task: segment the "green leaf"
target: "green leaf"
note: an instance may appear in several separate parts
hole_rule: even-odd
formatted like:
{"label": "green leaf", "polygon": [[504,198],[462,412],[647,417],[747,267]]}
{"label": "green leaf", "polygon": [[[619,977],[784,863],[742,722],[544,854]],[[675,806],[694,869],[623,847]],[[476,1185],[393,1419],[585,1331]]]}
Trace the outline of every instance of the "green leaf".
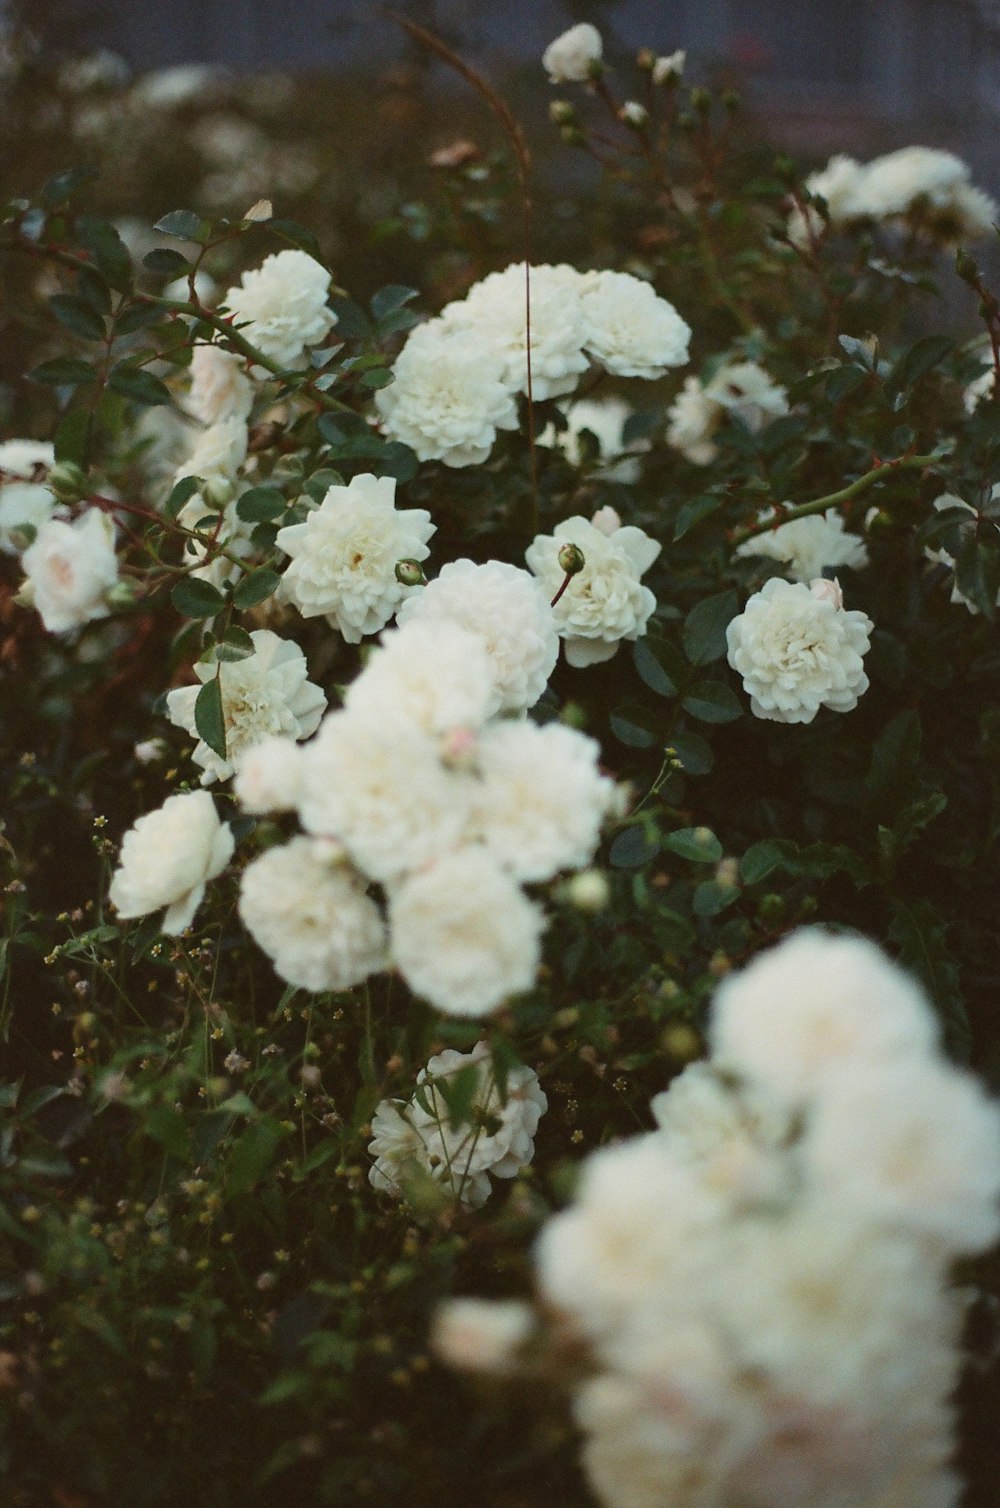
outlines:
{"label": "green leaf", "polygon": [[360,382],[363,387],[369,390],[379,390],[385,388],[395,380],[393,372],[386,366],[381,366],[364,371],[361,375]]}
{"label": "green leaf", "polygon": [[278,488],[266,485],[248,489],[239,499],[236,504],[236,514],[242,521],[255,523],[267,522],[276,518],[285,511],[288,505],[285,497]]}
{"label": "green leaf", "polygon": [[171,404],[172,399],[169,391],[161,380],[150,372],[128,363],[122,363],[111,370],[108,381],[109,388],[141,404],[150,406]]}
{"label": "green leaf", "polygon": [[853,364],[846,364],[829,372],[826,384],[827,398],[834,403],[838,403],[867,382],[869,377],[861,368]]}
{"label": "green leaf", "polygon": [[77,386],[96,381],[96,374],[86,362],[78,359],[60,357],[49,360],[32,369],[28,374],[31,380],[51,386]]}
{"label": "green leaf", "polygon": [[183,254],[171,248],[156,248],[143,257],[143,265],[150,270],[170,277],[175,279],[185,274],[190,270],[191,264]]}
{"label": "green leaf", "polygon": [[617,739],[628,747],[641,749],[650,748],[659,742],[659,736],[649,709],[636,704],[625,704],[612,713],[609,720],[611,729]]}
{"label": "green leaf", "polygon": [[245,1192],[253,1187],[272,1162],[281,1138],[281,1130],[276,1121],[269,1118],[249,1126],[235,1142],[229,1158],[227,1186],[230,1195]]}
{"label": "green leaf", "polygon": [[75,334],[88,341],[103,341],[106,333],[105,321],[86,300],[75,295],[59,294],[49,298],[48,303],[57,320]]}
{"label": "green leaf", "polygon": [[724,682],[705,681],[700,683],[685,695],[682,702],[683,708],[700,721],[716,724],[726,723],[740,718],[743,709],[734,691]]}
{"label": "green leaf", "polygon": [[215,616],[225,605],[225,598],[211,583],[194,577],[186,577],[177,582],[171,592],[171,599],[175,608],[182,616],[194,619],[202,619]]}
{"label": "green leaf", "polygon": [[314,1146],[298,1165],[292,1175],[294,1181],[300,1181],[328,1161],[340,1151],[340,1141],[334,1137],[328,1137]]}
{"label": "green leaf", "polygon": [[783,867],[790,846],[779,840],[762,840],[746,850],[740,862],[740,874],[744,884],[750,885],[758,883],[777,869]]}
{"label": "green leaf", "polygon": [[97,271],[89,268],[80,270],[77,275],[77,287],[80,295],[94,310],[102,318],[111,312],[111,294],[106,279]]}
{"label": "green leaf", "polygon": [[919,762],[921,743],[921,724],[919,714],[913,709],[907,709],[895,717],[886,727],[874,745],[866,779],[866,784],[872,805],[877,810],[895,811],[906,798],[912,788]]}
{"label": "green leaf", "polygon": [[720,508],[724,500],[721,496],[706,494],[695,498],[685,503],[678,512],[674,529],[674,541],[678,541],[705,519]]}
{"label": "green leaf", "polygon": [[85,467],[87,460],[93,424],[92,415],[88,408],[75,408],[65,415],[57,428],[54,441],[54,454],[56,463],[66,461]]}
{"label": "green leaf", "polygon": [[435,1082],[435,1088],[447,1107],[448,1120],[452,1128],[457,1130],[470,1121],[472,1108],[480,1084],[478,1064],[470,1064],[460,1069],[457,1074],[443,1076]]}
{"label": "green leaf", "polygon": [[171,1106],[165,1105],[157,1105],[145,1113],[143,1124],[146,1133],[161,1144],[171,1155],[187,1160],[190,1148],[187,1125],[182,1114]]}
{"label": "green leaf", "polygon": [[59,172],[50,178],[44,185],[40,194],[40,201],[46,209],[53,210],[63,205],[81,188],[96,181],[101,175],[96,168],[85,166],[76,166]]}
{"label": "green leaf", "polygon": [[82,216],[77,222],[77,232],[82,243],[93,257],[100,271],[112,287],[121,292],[130,292],[132,285],[132,260],[128,250],[114,226],[105,220],[90,216]]}
{"label": "green leaf", "polygon": [[688,614],[683,627],[683,641],[685,652],[692,664],[699,666],[706,665],[722,657],[727,649],[726,628],[739,611],[739,603],[735,592],[730,590],[702,600]]}
{"label": "green leaf", "polygon": [[633,661],[640,677],[646,686],[656,694],[667,697],[676,695],[677,683],[664,667],[659,656],[646,638],[640,638],[633,643],[632,650]]}
{"label": "green leaf", "polygon": [[724,856],[721,842],[709,828],[701,827],[675,830],[664,839],[664,847],[671,852],[690,861],[716,864]]}
{"label": "green leaf", "polygon": [[238,609],[245,610],[265,600],[273,594],[280,582],[280,575],[267,567],[249,573],[240,580],[233,593],[233,602]]}
{"label": "green leaf", "polygon": [[740,897],[738,887],[730,885],[723,885],[713,879],[701,882],[695,888],[692,898],[692,909],[697,916],[706,920],[719,914]]}
{"label": "green leaf", "polygon": [[223,710],[221,683],[218,675],[201,687],[195,702],[194,714],[196,730],[208,747],[222,759],[226,758],[227,749],[225,724]]}
{"label": "green leaf", "polygon": [[714,755],[710,746],[704,738],[697,734],[686,731],[684,732],[671,734],[669,747],[673,748],[686,774],[697,776],[709,774],[714,765]]}
{"label": "green leaf", "polygon": [[658,840],[648,835],[644,827],[639,825],[634,825],[626,828],[615,837],[609,852],[610,863],[617,868],[638,868],[648,863],[659,853],[661,845]]}
{"label": "green leaf", "polygon": [[949,356],[955,350],[955,342],[949,336],[929,335],[918,340],[898,359],[893,371],[893,380],[901,390],[909,389],[920,379]]}
{"label": "green leaf", "polygon": [[324,267],[326,266],[319,244],[312,232],[297,222],[284,218],[276,218],[266,222],[266,228],[295,247],[305,251]]}
{"label": "green leaf", "polygon": [[175,519],[185,504],[200,489],[201,483],[198,477],[189,476],[182,478],[174,485],[164,506],[164,514],[171,519]]}
{"label": "green leaf", "polygon": [[418,462],[415,452],[403,442],[390,442],[383,445],[375,460],[373,469],[376,475],[393,477],[397,482],[404,484],[410,481],[416,476],[418,469]]}
{"label": "green leaf", "polygon": [[210,658],[219,663],[231,663],[241,661],[255,653],[255,647],[251,636],[246,630],[234,625],[227,630],[224,639],[211,647]]}
{"label": "green leaf", "polygon": [[387,285],[375,293],[370,301],[371,312],[376,321],[381,321],[395,313],[418,296],[418,291],[402,285]]}
{"label": "green leaf", "polygon": [[329,306],[336,316],[335,334],[339,340],[366,339],[372,335],[371,322],[363,308],[353,300],[345,297],[333,297],[328,300]]}
{"label": "green leaf", "polygon": [[876,353],[872,345],[869,341],[846,335],[839,335],[838,343],[852,361],[870,372],[875,370]]}
{"label": "green leaf", "polygon": [[[124,336],[155,323],[161,318],[161,312],[155,305],[136,302],[122,307],[116,315],[113,322],[115,336]],[[163,352],[164,357],[168,356],[168,352]]]}
{"label": "green leaf", "polygon": [[177,239],[199,242],[207,238],[210,232],[210,225],[198,215],[190,210],[175,210],[162,217],[153,227],[158,232]]}
{"label": "green leaf", "polygon": [[997,599],[1000,592],[1000,538],[994,526],[990,525],[990,536],[984,536],[977,531],[970,533],[955,556],[955,583],[958,589],[991,624],[996,616]]}

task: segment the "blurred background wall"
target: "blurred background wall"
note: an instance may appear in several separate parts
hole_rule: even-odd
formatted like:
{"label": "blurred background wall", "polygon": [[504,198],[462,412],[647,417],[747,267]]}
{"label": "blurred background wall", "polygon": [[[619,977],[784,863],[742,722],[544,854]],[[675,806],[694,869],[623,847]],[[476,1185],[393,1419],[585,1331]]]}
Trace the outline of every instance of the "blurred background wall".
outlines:
{"label": "blurred background wall", "polygon": [[[820,155],[833,147],[862,153],[913,140],[951,147],[971,161],[979,180],[1000,188],[1000,0],[675,0],[398,0],[397,7],[438,32],[496,77],[531,65],[557,32],[580,19],[599,24],[611,59],[646,43],[662,51],[689,50],[689,76],[725,73],[746,90],[775,137],[796,150]],[[25,19],[46,47],[56,52],[98,46],[112,48],[139,70],[196,62],[238,70],[370,68],[405,59],[408,45],[375,0],[42,0],[1,0],[8,16]]]}

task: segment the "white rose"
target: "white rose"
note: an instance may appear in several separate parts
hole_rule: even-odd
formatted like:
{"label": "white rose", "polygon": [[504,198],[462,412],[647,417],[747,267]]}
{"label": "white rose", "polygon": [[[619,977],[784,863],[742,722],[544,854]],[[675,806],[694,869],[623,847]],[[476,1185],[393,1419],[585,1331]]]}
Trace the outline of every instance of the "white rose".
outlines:
{"label": "white rose", "polygon": [[518,422],[516,402],[504,380],[506,364],[500,353],[492,351],[471,331],[450,332],[436,320],[414,330],[393,366],[393,384],[376,392],[375,401],[386,437],[409,445],[421,460],[440,460],[451,468],[479,464],[487,459],[499,429],[516,429]]}
{"label": "white rose", "polygon": [[443,856],[434,864],[404,881],[390,896],[390,945],[393,959],[412,991],[446,1014],[481,1017],[499,1008],[508,998],[533,986],[540,960],[540,936],[545,924],[543,914],[483,849],[470,847]]}
{"label": "white rose", "polygon": [[781,562],[793,581],[808,583],[820,578],[825,568],[836,569],[844,565],[858,570],[868,564],[868,554],[864,542],[860,537],[845,530],[844,521],[834,508],[823,513],[789,521],[744,541],[734,552],[739,556],[762,556]]}
{"label": "white rose", "polygon": [[426,509],[395,510],[395,480],[366,474],[355,476],[347,486],[332,485],[318,508],[309,513],[304,523],[281,528],[276,545],[292,558],[282,578],[281,593],[306,617],[325,616],[349,643],[357,643],[366,635],[379,632],[411,593],[420,589],[402,585],[396,578],[396,564],[403,559],[422,561],[429,557],[427,542],[436,529]]}
{"label": "white rose", "polygon": [[131,919],[166,908],[161,930],[174,936],[190,925],[204,896],[207,881],[216,877],[227,865],[235,848],[232,830],[219,820],[212,797],[205,791],[171,795],[160,808],[139,818],[123,839],[118,865],[108,895],[122,919]]}
{"label": "white rose", "polygon": [[584,345],[592,357],[615,375],[652,379],[662,377],[671,368],[687,363],[691,329],[670,303],[658,296],[650,284],[627,273],[603,270],[585,275],[581,311],[585,328]]}
{"label": "white rose", "polygon": [[245,418],[235,414],[216,422],[199,434],[188,457],[178,470],[176,480],[190,476],[200,477],[209,487],[230,484],[234,481],[247,456],[248,430]]}
{"label": "white rose", "polygon": [[584,567],[573,576],[552,610],[570,666],[581,667],[611,659],[623,639],[634,640],[644,633],[657,599],[639,579],[657,558],[662,547],[636,526],[621,526],[608,535],[580,515],[561,522],[550,536],[537,535],[524,557],[551,601],[563,585],[565,572],[558,559],[561,548],[568,544],[576,545],[584,556]]}
{"label": "white rose", "polygon": [[243,370],[244,359],[213,344],[198,343],[193,347],[191,365],[191,386],[187,401],[187,408],[195,418],[209,426],[225,419],[247,420],[252,408],[254,399],[254,386]]}
{"label": "white rose", "polygon": [[308,666],[300,646],[267,630],[252,631],[253,653],[242,660],[222,663],[200,662],[194,666],[200,685],[175,688],[166,697],[169,720],[196,738],[195,703],[204,683],[219,678],[226,744],[226,757],[219,755],[200,739],[192,757],[203,770],[202,785],[232,776],[237,761],[253,745],[268,736],[279,734],[293,740],[307,738],[316,730],[328,702],[321,688],[308,680]]}
{"label": "white rose", "polygon": [[118,563],[115,551],[115,526],[111,516],[97,508],[90,508],[70,524],[54,518],[41,526],[35,539],[21,558],[26,578],[24,590],[39,613],[46,630],[56,633],[65,632],[109,615],[106,593],[118,581]]}
{"label": "white rose", "polygon": [[373,650],[361,674],[346,688],[344,707],[377,718],[402,718],[429,734],[444,735],[456,729],[475,729],[481,726],[495,706],[495,682],[489,654],[481,636],[445,619],[415,617],[401,628],[383,633],[380,647]]}
{"label": "white rose", "polygon": [[233,790],[236,797],[247,812],[260,815],[274,812],[295,810],[300,799],[303,774],[301,752],[294,740],[286,736],[268,735],[248,747],[237,759]]}
{"label": "white rose", "polygon": [[807,723],[813,720],[822,705],[840,713],[852,709],[869,684],[862,664],[874,625],[864,612],[839,609],[826,595],[812,592],[808,586],[774,577],[749,600],[742,614],[733,619],[727,628],[728,662],[742,677],[755,717],[787,723]]}
{"label": "white rose", "polygon": [[285,368],[294,368],[302,363],[305,348],[322,342],[337,321],[326,302],[332,278],[325,268],[306,252],[291,248],[268,256],[259,268],[243,272],[240,286],[232,288],[225,294],[224,303],[240,333],[264,355]]}
{"label": "white rose", "polygon": [[56,499],[43,483],[35,480],[41,470],[49,470],[54,464],[54,449],[51,442],[11,439],[0,443],[0,552],[18,555],[25,547],[25,537],[20,531],[25,524],[37,532],[57,511]]}
{"label": "white rose", "polygon": [[279,976],[299,988],[314,992],[347,990],[386,966],[385,929],[380,910],[365,893],[363,879],[346,864],[328,861],[319,844],[300,836],[259,856],[246,868],[241,881],[239,913],[251,936],[271,959]]}
{"label": "white rose", "polygon": [[[533,399],[541,400],[569,393],[589,366],[583,347],[586,333],[581,301],[585,278],[570,265],[530,265],[530,321],[531,383]],[[448,304],[437,322],[444,332],[460,333],[472,338],[487,362],[497,358],[502,363],[502,380],[510,393],[528,393],[527,284],[524,264],[517,262],[473,285],[465,299]]]}
{"label": "white rose", "polygon": [[589,23],[581,23],[560,34],[543,52],[542,62],[552,83],[569,82],[583,82],[592,77],[595,65],[600,65],[602,56],[602,38],[597,29]]}
{"label": "white rose", "polygon": [[403,603],[397,618],[399,625],[447,621],[479,636],[489,658],[493,681],[489,712],[522,712],[535,704],[544,690],[558,657],[558,639],[555,620],[544,591],[529,573],[505,562],[490,561],[479,566],[466,559],[445,564],[437,578]]}
{"label": "white rose", "polygon": [[435,1312],[429,1343],[437,1356],[448,1365],[467,1371],[504,1375],[515,1372],[517,1352],[531,1337],[536,1327],[535,1311],[527,1304],[518,1300],[488,1301],[462,1297],[446,1301]]}

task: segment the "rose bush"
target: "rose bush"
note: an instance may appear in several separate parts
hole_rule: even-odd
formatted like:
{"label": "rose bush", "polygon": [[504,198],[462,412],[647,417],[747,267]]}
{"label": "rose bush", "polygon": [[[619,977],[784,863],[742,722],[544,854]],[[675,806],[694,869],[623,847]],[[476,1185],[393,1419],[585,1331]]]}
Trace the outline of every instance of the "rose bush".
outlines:
{"label": "rose bush", "polygon": [[[0,486],[4,821],[0,1105],[0,1445],[15,1504],[451,1503],[865,1508],[990,1503],[974,1420],[988,1398],[999,1181],[996,1079],[1000,535],[1000,304],[968,245],[998,212],[956,157],[921,147],[807,173],[740,134],[738,100],[686,84],[682,52],[605,63],[602,36],[585,22],[545,51],[557,134],[591,171],[562,223],[537,195],[527,256],[518,215],[530,165],[522,135],[486,80],[514,159],[454,140],[383,220],[331,219],[317,142],[236,112],[222,82],[188,75],[132,84],[99,58],[50,79],[72,140],[107,141],[114,192],[72,167],[6,201],[0,219],[2,274],[11,290]],[[151,228],[114,215],[129,150],[118,115],[148,147],[167,112],[180,164],[214,160]],[[320,236],[260,195],[314,200]],[[48,118],[15,69],[13,117]],[[933,295],[945,286],[959,315],[949,325]]]}

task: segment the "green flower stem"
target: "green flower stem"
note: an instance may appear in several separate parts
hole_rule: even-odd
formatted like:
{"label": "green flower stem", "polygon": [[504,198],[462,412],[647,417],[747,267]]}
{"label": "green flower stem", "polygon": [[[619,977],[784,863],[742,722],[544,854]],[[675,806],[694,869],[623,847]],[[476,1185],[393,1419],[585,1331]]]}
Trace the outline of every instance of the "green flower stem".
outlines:
{"label": "green flower stem", "polygon": [[902,457],[878,464],[844,488],[803,504],[779,510],[779,516],[733,531],[730,542],[737,546],[746,540],[769,531],[781,524],[817,514],[850,501],[865,492],[877,482],[899,470],[918,470],[932,466],[942,458],[937,453]]}

